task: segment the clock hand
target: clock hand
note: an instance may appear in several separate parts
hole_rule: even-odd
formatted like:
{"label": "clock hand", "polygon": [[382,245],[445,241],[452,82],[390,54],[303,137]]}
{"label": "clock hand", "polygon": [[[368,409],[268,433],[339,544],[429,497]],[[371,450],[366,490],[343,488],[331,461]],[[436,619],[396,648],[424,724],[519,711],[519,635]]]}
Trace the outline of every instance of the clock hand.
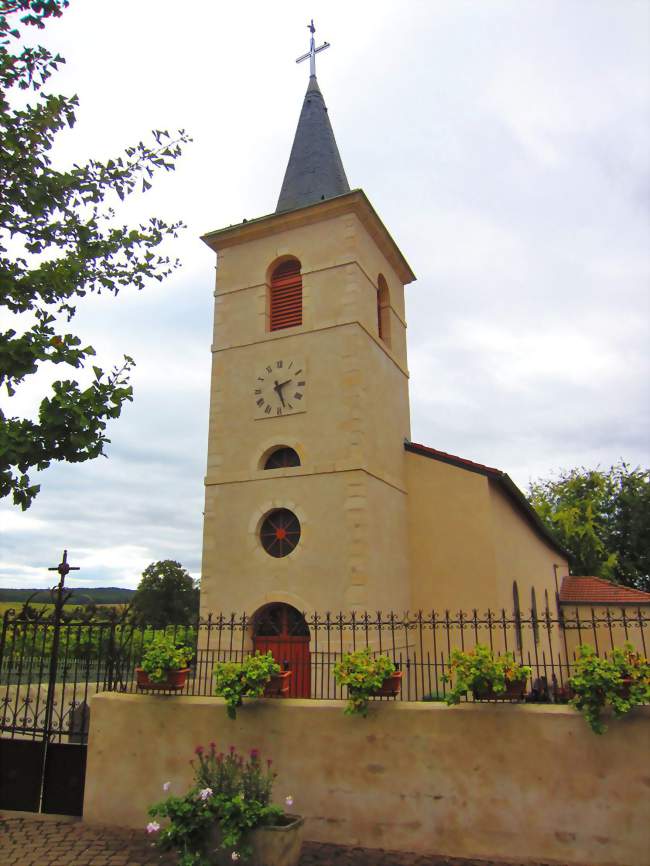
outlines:
{"label": "clock hand", "polygon": [[275,382],[276,388],[281,388],[288,384],[292,381],[292,378],[289,378],[291,379],[284,381],[286,382],[278,383],[277,381]]}
{"label": "clock hand", "polygon": [[[287,406],[286,405],[282,394],[282,390],[283,385],[287,384],[287,382],[279,384],[276,379],[273,390],[277,393],[282,403],[283,407]],[[292,380],[287,380],[290,381]]]}

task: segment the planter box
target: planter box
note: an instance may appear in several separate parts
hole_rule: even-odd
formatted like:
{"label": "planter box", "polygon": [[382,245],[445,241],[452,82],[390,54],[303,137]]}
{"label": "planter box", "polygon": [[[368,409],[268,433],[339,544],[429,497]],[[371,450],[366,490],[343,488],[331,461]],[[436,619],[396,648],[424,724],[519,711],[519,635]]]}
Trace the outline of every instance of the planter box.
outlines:
{"label": "planter box", "polygon": [[285,698],[288,696],[290,685],[290,680],[293,672],[289,670],[271,676],[271,678],[265,688],[263,696],[266,697],[274,697]]}
{"label": "planter box", "polygon": [[488,687],[481,689],[474,689],[472,693],[475,700],[501,700],[506,701],[523,700],[525,691],[526,679],[506,683],[506,688],[505,692],[494,692],[492,688]]}
{"label": "planter box", "polygon": [[[265,826],[259,827],[245,834],[245,843],[251,846],[252,854],[248,860],[239,861],[248,866],[298,866],[302,846],[304,817],[286,814],[283,823],[275,826]],[[232,857],[233,849],[220,849],[221,833],[217,825],[212,832],[204,853],[211,866],[232,866],[233,861]]]}
{"label": "planter box", "polygon": [[151,682],[147,673],[141,668],[136,668],[137,688],[141,690],[153,691],[156,690],[171,690],[175,691],[180,690],[185,686],[186,681],[190,668],[172,671],[167,671],[167,679],[161,683],[155,682]]}
{"label": "planter box", "polygon": [[403,675],[403,671],[395,671],[393,674],[385,678],[380,688],[373,691],[371,696],[380,697],[394,697],[400,693],[401,687],[401,682]]}

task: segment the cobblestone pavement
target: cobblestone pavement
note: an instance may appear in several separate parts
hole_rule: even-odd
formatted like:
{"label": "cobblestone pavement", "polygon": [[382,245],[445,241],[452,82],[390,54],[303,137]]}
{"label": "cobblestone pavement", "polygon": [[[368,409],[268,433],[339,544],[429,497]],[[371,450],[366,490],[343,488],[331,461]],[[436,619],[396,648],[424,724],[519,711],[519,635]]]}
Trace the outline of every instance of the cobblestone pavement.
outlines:
{"label": "cobblestone pavement", "polygon": [[[144,831],[88,826],[76,819],[66,819],[56,816],[25,815],[25,813],[8,813],[0,816],[0,866],[176,866],[176,857],[172,854],[159,852]],[[419,855],[308,842],[304,844],[299,866],[507,866],[496,862]],[[528,864],[528,866],[544,866],[544,864]]]}

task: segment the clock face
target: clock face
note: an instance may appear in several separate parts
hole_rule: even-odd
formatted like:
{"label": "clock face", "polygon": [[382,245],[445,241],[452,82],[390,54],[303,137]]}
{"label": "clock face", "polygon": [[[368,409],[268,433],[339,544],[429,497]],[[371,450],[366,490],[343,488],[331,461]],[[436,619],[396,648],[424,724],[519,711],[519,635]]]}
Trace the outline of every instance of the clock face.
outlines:
{"label": "clock face", "polygon": [[306,386],[305,365],[303,360],[291,357],[274,360],[257,372],[254,385],[255,418],[278,417],[298,412],[305,411],[305,390]]}

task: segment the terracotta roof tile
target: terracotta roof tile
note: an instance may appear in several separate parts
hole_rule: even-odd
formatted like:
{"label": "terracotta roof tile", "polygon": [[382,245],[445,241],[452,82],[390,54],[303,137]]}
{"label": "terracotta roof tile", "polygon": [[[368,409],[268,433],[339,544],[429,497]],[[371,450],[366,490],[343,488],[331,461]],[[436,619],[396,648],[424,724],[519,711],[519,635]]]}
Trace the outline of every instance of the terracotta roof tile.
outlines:
{"label": "terracotta roof tile", "polygon": [[650,605],[650,593],[614,584],[604,579],[593,576],[567,576],[563,580],[560,592],[560,602],[573,604],[582,603],[624,605],[628,604],[641,605]]}

